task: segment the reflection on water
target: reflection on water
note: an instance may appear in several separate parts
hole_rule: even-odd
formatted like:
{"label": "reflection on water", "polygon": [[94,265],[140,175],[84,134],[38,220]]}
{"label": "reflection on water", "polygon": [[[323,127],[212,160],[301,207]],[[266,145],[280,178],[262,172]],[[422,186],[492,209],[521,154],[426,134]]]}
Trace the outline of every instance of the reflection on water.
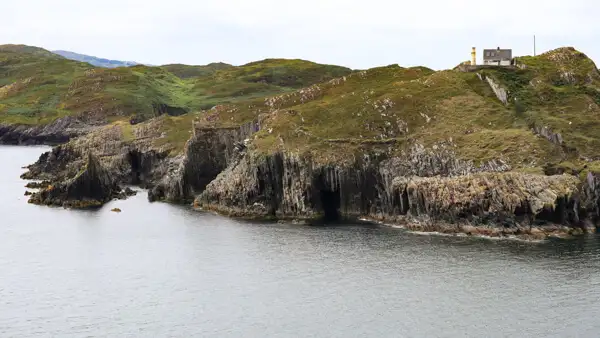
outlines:
{"label": "reflection on water", "polygon": [[[147,202],[144,193],[125,201],[115,201],[98,211],[74,211],[28,205],[19,175],[21,166],[34,161],[41,149],[2,147],[0,151],[1,167],[0,220],[0,337],[70,337],[94,336],[169,337],[211,336],[328,337],[442,337],[565,336],[596,337],[600,328],[597,318],[600,313],[600,237],[592,236],[571,241],[553,240],[539,244],[467,238],[413,235],[398,229],[359,225],[322,227],[242,222],[193,211],[186,207]],[[109,212],[114,207],[122,208],[122,213]]]}

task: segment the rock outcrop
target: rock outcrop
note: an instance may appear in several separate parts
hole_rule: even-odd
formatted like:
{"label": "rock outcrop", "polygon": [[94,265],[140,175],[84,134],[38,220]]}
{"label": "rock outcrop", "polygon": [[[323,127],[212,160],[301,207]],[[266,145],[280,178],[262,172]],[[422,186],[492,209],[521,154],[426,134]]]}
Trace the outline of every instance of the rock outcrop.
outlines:
{"label": "rock outcrop", "polygon": [[82,115],[80,116],[69,116],[58,119],[51,123],[44,125],[8,124],[0,124],[0,144],[21,145],[54,145],[66,143],[71,139],[90,131],[94,129],[94,124],[100,123],[87,116]]}
{"label": "rock outcrop", "polygon": [[99,206],[114,198],[120,197],[121,190],[109,173],[102,167],[97,158],[90,153],[87,158],[85,166],[72,178],[63,183],[59,183],[55,185],[51,185],[32,195],[29,202],[35,204],[50,205],[77,208],[83,208]]}
{"label": "rock outcrop", "polygon": [[459,160],[449,148],[440,146],[435,150],[427,150],[421,146],[414,146],[404,156],[388,158],[385,154],[365,154],[350,163],[342,164],[320,163],[308,157],[284,153],[268,155],[240,152],[229,167],[207,186],[206,190],[197,198],[196,203],[204,208],[233,215],[254,217],[305,218],[311,219],[323,217],[327,219],[354,218],[363,216],[393,214],[393,194],[392,183],[395,177],[432,176],[438,175],[445,176],[463,175],[486,170],[501,172],[511,168],[500,161],[487,163],[481,166],[475,166],[472,162]]}
{"label": "rock outcrop", "polygon": [[165,176],[149,193],[150,201],[161,200],[176,202],[192,202],[196,194],[201,193],[209,183],[215,179],[230,163],[235,153],[244,147],[244,141],[253,133],[258,130],[258,124],[253,122],[237,128],[196,128],[192,137],[186,144],[184,155],[173,161],[171,168]]}
{"label": "rock outcrop", "polygon": [[580,182],[577,177],[570,175],[548,176],[509,172],[510,167],[498,160],[478,166],[457,159],[451,151],[439,148],[435,151],[416,146],[403,156],[389,158],[366,155],[347,165],[320,164],[307,157],[282,153],[265,155],[242,151],[236,154],[236,159],[196,198],[195,206],[237,217],[256,218],[280,218],[329,221],[363,218],[394,224],[401,224],[412,230],[476,234],[494,236],[519,236],[534,239],[565,235],[593,230],[599,215],[600,182],[591,173],[586,182]]}
{"label": "rock outcrop", "polygon": [[541,136],[545,138],[549,141],[553,143],[558,145],[562,145],[563,143],[563,139],[560,133],[556,133],[552,132],[552,130],[546,126],[543,126],[535,125],[532,127],[532,131],[536,134]]}
{"label": "rock outcrop", "polygon": [[482,73],[477,73],[478,78],[483,81],[486,81],[500,102],[501,101],[504,105],[508,105],[509,101],[509,95],[508,91],[493,79],[489,76],[481,74]]}
{"label": "rock outcrop", "polygon": [[143,187],[150,187],[156,182],[163,177],[171,160],[168,155],[168,150],[162,149],[153,145],[152,141],[156,133],[144,131],[139,141],[132,142],[123,137],[122,125],[114,125],[97,128],[84,136],[76,138],[65,144],[60,145],[45,153],[33,164],[27,167],[28,171],[21,176],[25,179],[46,180],[54,182],[66,181],[77,174],[86,162],[88,153],[92,153],[102,164],[119,185],[137,185]]}

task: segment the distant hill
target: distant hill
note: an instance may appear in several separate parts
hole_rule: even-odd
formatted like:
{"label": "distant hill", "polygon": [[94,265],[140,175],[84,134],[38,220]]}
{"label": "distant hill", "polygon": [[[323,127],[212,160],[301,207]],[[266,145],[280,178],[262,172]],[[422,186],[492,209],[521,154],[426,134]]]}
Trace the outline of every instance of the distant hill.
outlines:
{"label": "distant hill", "polygon": [[470,72],[455,70],[434,71],[424,67],[403,68],[396,65],[361,71],[295,59],[268,59],[237,66],[217,63],[204,66],[170,65],[151,67],[142,65],[109,69],[62,58],[37,47],[0,45],[0,124],[45,125],[63,117],[85,113],[106,117],[107,121],[146,121],[165,114],[173,124],[165,132],[165,140],[181,149],[188,139],[191,120],[195,119],[198,126],[224,128],[236,127],[261,119],[261,131],[255,135],[254,147],[266,152],[285,146],[295,152],[313,151],[315,156],[352,158],[355,149],[383,144],[396,144],[396,150],[401,151],[415,144],[430,146],[451,138],[452,150],[462,159],[478,164],[501,158],[513,168],[545,170],[545,166],[560,163],[566,168],[584,166],[587,160],[600,161],[600,74],[593,61],[584,54],[572,48],[559,48],[540,55],[518,57],[519,67],[486,67]]}
{"label": "distant hill", "polygon": [[261,102],[267,97],[293,91],[300,88],[350,74],[351,70],[343,67],[323,65],[301,60],[266,60],[239,67],[218,63],[201,66],[171,65],[160,67],[137,65],[130,67],[108,68],[96,67],[87,62],[74,61],[37,47],[6,45],[0,45],[0,123],[38,125],[48,124],[61,117],[87,112],[93,112],[106,117],[128,119],[133,116],[142,120],[166,113],[172,115],[209,109],[217,105],[253,101]]}
{"label": "distant hill", "polygon": [[56,50],[51,52],[68,59],[82,62],[86,62],[92,65],[99,67],[107,68],[128,67],[138,65],[138,63],[130,61],[125,61],[113,60],[92,56],[61,50]]}

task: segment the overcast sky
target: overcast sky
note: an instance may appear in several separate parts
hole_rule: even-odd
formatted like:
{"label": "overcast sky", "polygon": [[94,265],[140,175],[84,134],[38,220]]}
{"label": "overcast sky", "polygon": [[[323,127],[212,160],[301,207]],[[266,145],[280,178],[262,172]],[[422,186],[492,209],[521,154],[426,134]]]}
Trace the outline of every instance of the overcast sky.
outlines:
{"label": "overcast sky", "polygon": [[301,58],[323,63],[338,64],[357,69],[397,63],[403,66],[423,65],[436,69],[450,68],[470,57],[470,47],[482,48],[513,48],[513,55],[531,55],[533,51],[533,34],[537,35],[538,52],[562,46],[573,46],[596,60],[600,60],[600,24],[595,0],[505,0],[501,1],[463,0],[301,0],[104,0],[98,1],[64,0],[0,0],[2,15],[0,22],[0,44],[15,43],[39,46],[52,50],[60,49],[107,58],[154,64],[178,63],[199,64],[221,61],[237,65],[265,58]]}

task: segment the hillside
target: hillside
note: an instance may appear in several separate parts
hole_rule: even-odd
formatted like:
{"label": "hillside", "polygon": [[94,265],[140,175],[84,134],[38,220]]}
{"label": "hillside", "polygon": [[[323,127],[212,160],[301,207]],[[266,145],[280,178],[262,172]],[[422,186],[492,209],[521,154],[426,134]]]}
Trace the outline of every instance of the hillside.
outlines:
{"label": "hillside", "polygon": [[[50,123],[61,117],[88,113],[100,118],[133,118],[138,121],[164,114],[179,115],[186,112],[209,108],[217,104],[237,102],[246,99],[290,91],[302,84],[329,79],[342,74],[348,74],[350,70],[340,67],[319,65],[304,61],[293,60],[263,61],[249,66],[229,67],[218,64],[207,67],[212,70],[181,78],[168,71],[174,67],[150,67],[141,65],[111,69],[95,67],[88,64],[65,59],[39,48],[9,45],[0,47],[0,122],[37,125]],[[255,78],[251,76],[262,76],[265,78]],[[244,77],[240,74],[249,74]]]}
{"label": "hillside", "polygon": [[211,64],[200,66],[195,66],[180,64],[174,64],[164,65],[160,67],[183,79],[196,77],[200,77],[209,76],[220,70],[228,69],[234,67],[234,66],[224,63],[211,63]]}
{"label": "hillside", "polygon": [[0,45],[0,52],[9,53],[14,53],[34,55],[42,57],[51,58],[61,58],[61,56],[53,53],[42,48],[37,47],[18,44],[8,44],[4,45]]}
{"label": "hillside", "polygon": [[[237,67],[220,63],[203,66],[169,65],[158,67],[138,66],[114,69],[99,68],[61,58],[36,47],[6,45],[0,47],[0,118],[4,123],[45,124],[64,116],[91,112],[110,121],[121,119],[141,121],[163,114],[175,116],[217,108],[204,113],[181,116],[181,120],[197,119],[199,125],[210,127],[233,127],[261,118],[263,126],[252,146],[266,153],[276,151],[311,152],[320,157],[345,156],[343,149],[351,153],[372,145],[393,144],[395,151],[400,152],[416,143],[427,147],[451,139],[456,152],[464,159],[482,163],[492,159],[502,159],[515,168],[539,168],[550,163],[565,162],[569,165],[579,165],[582,159],[595,160],[598,146],[600,76],[593,62],[583,54],[571,48],[562,48],[534,57],[519,57],[519,68],[490,67],[470,72],[455,70],[436,72],[423,67],[407,68],[388,66],[352,73],[346,68],[317,64],[300,60],[269,59]],[[501,102],[487,82],[486,77],[508,91],[510,98],[506,104]],[[560,133],[560,143],[547,141]]]}
{"label": "hillside", "polygon": [[[428,147],[441,143],[451,143],[459,157],[480,164],[493,159],[501,159],[515,168],[540,168],[551,163],[597,159],[600,125],[599,74],[593,62],[583,54],[570,48],[561,48],[536,57],[519,58],[523,68],[508,68],[492,67],[473,72],[453,70],[434,72],[425,68],[404,68],[393,66],[371,69],[297,91],[269,98],[263,108],[255,110],[242,106],[234,106],[200,117],[200,124],[208,126],[230,125],[247,123],[262,113],[262,129],[255,135],[254,148],[267,153],[281,150],[298,153],[309,152],[317,157],[330,158],[335,162],[337,156],[345,157],[367,147],[381,145],[391,146],[395,152],[402,152],[416,143]],[[503,105],[486,80],[486,76],[509,92],[509,102]],[[560,143],[552,143],[551,136],[560,134]]]}
{"label": "hillside", "polygon": [[134,66],[138,64],[138,63],[130,61],[125,61],[113,60],[86,55],[68,51],[60,50],[56,50],[52,52],[65,58],[76,61],[85,62],[97,67],[110,68],[125,67]]}
{"label": "hillside", "polygon": [[9,129],[11,142],[64,129],[63,121],[73,128],[72,121],[62,117],[96,116],[93,122],[77,120],[88,129],[67,143],[42,156],[25,177],[70,183],[85,164],[85,158],[93,152],[119,184],[139,184],[150,188],[150,199],[191,202],[205,209],[245,217],[329,219],[365,217],[385,221],[416,224],[415,230],[468,232],[445,223],[466,222],[477,227],[475,232],[490,233],[486,227],[502,225],[510,230],[494,228],[493,234],[524,234],[523,227],[538,224],[567,224],[573,228],[542,228],[543,235],[571,233],[574,228],[586,230],[600,215],[596,207],[600,202],[600,75],[593,61],[574,48],[560,48],[535,57],[518,57],[518,67],[458,67],[452,70],[436,71],[423,67],[404,68],[394,65],[358,71],[300,60],[267,59],[237,67],[223,64],[200,66],[171,65],[160,67],[96,68],[86,64],[20,50],[0,52],[1,103],[0,119],[5,125],[30,124],[30,129]]}

